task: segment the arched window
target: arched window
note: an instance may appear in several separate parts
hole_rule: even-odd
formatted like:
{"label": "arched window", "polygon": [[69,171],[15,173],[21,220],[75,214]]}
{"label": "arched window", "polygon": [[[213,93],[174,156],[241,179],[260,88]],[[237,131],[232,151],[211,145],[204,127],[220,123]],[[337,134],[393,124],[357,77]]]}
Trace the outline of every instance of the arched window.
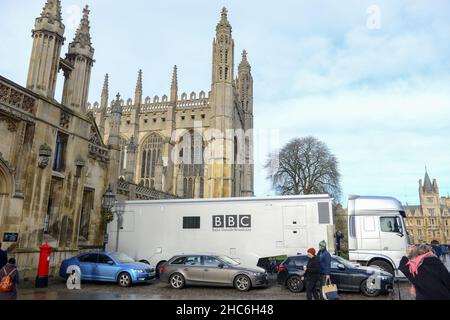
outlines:
{"label": "arched window", "polygon": [[[184,198],[194,198],[197,193],[202,198],[204,185],[203,181],[204,171],[204,151],[205,147],[202,135],[199,133],[192,130],[185,133],[180,141],[182,143],[183,153],[184,184],[183,182],[184,190]],[[200,190],[195,190],[196,186],[196,180],[199,179],[199,183],[198,185]]]}
{"label": "arched window", "polygon": [[[155,177],[156,165],[158,158],[161,154],[162,144],[162,139],[160,135],[153,133],[143,141],[141,151],[141,179],[146,187],[154,187],[155,181]],[[158,177],[159,179],[162,177]]]}

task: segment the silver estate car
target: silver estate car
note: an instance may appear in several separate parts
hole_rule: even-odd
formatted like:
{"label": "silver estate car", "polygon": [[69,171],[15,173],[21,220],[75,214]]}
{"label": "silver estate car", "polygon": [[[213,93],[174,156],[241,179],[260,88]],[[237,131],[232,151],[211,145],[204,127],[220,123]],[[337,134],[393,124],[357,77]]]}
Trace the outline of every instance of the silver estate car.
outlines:
{"label": "silver estate car", "polygon": [[187,285],[229,286],[234,287],[240,291],[248,291],[253,287],[264,286],[268,286],[268,278],[265,270],[258,267],[247,267],[227,256],[223,255],[192,255],[176,255],[160,267],[160,279],[164,282],[168,282],[174,289],[180,289]]}

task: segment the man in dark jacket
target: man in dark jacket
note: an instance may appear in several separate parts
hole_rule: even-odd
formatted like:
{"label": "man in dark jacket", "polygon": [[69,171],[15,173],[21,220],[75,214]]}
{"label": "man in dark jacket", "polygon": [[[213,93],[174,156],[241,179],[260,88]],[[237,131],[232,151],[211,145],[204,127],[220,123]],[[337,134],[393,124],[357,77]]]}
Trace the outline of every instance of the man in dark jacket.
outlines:
{"label": "man in dark jacket", "polygon": [[0,241],[0,269],[4,267],[7,263],[7,252],[2,250],[1,247],[2,243]]}
{"label": "man in dark jacket", "polygon": [[319,300],[319,297],[317,289],[317,285],[320,279],[320,259],[316,255],[316,251],[313,247],[307,250],[307,254],[309,258],[306,268],[304,277],[305,283],[307,300],[312,300],[313,296],[315,300]]}
{"label": "man in dark jacket", "polygon": [[407,254],[400,260],[399,268],[412,284],[416,295],[416,300],[450,300],[450,273],[440,259],[433,255],[431,250],[424,248],[429,246],[418,245],[418,247],[412,246],[407,250]]}
{"label": "man in dark jacket", "polygon": [[327,246],[325,240],[324,240],[319,243],[319,249],[318,256],[320,260],[320,268],[321,286],[324,286],[329,280],[330,282],[331,266],[331,256],[329,252],[327,250]]}

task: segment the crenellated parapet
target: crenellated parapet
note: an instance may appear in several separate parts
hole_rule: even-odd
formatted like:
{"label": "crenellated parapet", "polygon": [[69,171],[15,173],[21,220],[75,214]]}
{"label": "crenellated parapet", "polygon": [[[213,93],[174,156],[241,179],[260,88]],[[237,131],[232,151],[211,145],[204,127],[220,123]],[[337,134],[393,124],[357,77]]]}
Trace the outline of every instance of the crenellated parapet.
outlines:
{"label": "crenellated parapet", "polygon": [[[176,101],[177,109],[185,109],[208,108],[210,105],[210,93],[206,95],[205,91],[200,91],[199,94],[192,92],[188,95],[187,93],[182,93],[179,100]],[[157,94],[152,98],[147,96],[140,107],[140,113],[142,114],[150,112],[155,112],[166,111],[171,104],[167,95],[164,95],[160,98]],[[129,114],[138,107],[130,97],[126,102],[122,99],[120,101],[123,115],[127,115]],[[100,112],[101,108],[99,102],[94,102],[93,104],[89,103],[87,105],[88,110],[95,112]],[[111,114],[111,107],[115,100],[113,100],[107,110],[107,114]]]}

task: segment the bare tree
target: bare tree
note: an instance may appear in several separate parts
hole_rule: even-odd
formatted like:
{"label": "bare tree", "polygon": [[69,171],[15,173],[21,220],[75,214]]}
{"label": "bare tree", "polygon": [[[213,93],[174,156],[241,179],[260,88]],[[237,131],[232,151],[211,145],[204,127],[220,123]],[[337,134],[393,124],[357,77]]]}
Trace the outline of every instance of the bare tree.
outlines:
{"label": "bare tree", "polygon": [[269,171],[268,178],[276,192],[283,195],[316,194],[330,194],[338,203],[341,195],[340,176],[337,158],[330,151],[326,144],[313,137],[307,137],[293,139],[288,143],[277,153],[271,153],[264,167]]}

